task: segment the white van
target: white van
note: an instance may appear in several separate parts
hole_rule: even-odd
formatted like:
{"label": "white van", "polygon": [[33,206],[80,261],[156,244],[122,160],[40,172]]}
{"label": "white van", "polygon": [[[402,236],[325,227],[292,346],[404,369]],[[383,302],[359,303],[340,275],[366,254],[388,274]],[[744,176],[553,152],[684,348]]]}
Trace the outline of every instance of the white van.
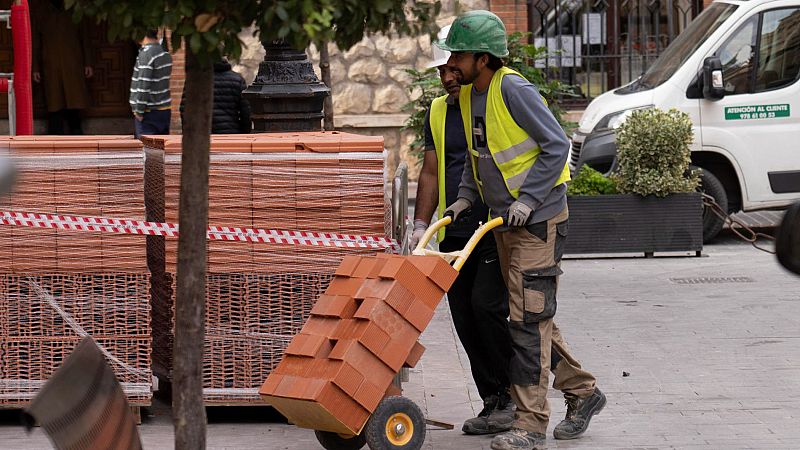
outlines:
{"label": "white van", "polygon": [[[610,171],[616,154],[614,131],[634,109],[655,107],[665,110],[676,108],[689,114],[693,122],[695,137],[691,150],[693,164],[702,168],[702,189],[730,212],[785,207],[800,196],[800,0],[760,0],[738,1],[714,1],[686,28],[643,75],[632,83],[599,96],[587,108],[574,135],[570,164],[575,170],[585,163],[602,172]],[[724,223],[707,210],[704,214],[704,237],[706,242],[718,233]]]}

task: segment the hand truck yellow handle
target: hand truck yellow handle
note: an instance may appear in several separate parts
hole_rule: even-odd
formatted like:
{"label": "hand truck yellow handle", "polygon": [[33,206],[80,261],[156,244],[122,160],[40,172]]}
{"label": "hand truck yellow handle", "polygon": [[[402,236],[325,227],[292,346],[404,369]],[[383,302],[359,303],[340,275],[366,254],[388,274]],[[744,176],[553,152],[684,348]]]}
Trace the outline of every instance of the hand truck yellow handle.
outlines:
{"label": "hand truck yellow handle", "polygon": [[425,249],[431,238],[442,228],[450,224],[452,220],[451,216],[447,216],[430,225],[420,240],[416,247],[412,252],[413,255],[432,255],[439,256],[450,262],[457,271],[461,269],[466,260],[484,235],[496,227],[501,226],[504,222],[502,217],[495,218],[486,223],[481,225],[474,233],[462,250],[446,253]]}

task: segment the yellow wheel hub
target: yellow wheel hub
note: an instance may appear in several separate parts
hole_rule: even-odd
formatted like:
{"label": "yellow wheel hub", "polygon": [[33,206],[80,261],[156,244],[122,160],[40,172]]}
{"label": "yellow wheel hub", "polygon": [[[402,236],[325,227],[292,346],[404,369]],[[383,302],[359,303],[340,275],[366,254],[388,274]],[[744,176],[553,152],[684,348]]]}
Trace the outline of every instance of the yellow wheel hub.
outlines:
{"label": "yellow wheel hub", "polygon": [[404,413],[395,413],[387,420],[385,430],[387,439],[393,446],[403,446],[410,442],[414,434],[414,426],[410,417]]}

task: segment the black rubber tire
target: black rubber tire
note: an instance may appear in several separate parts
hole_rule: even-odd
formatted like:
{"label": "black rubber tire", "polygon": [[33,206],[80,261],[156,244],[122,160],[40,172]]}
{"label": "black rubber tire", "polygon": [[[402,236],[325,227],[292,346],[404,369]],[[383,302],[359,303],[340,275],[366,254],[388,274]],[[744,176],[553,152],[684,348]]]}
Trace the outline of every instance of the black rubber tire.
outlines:
{"label": "black rubber tire", "polygon": [[[419,450],[425,441],[426,425],[423,413],[415,403],[403,396],[391,396],[383,399],[372,414],[365,427],[364,433],[368,447],[372,450]],[[413,428],[411,439],[403,445],[396,445],[390,442],[386,434],[386,425],[392,416],[398,413],[404,413],[411,421]]]}
{"label": "black rubber tire", "polygon": [[360,450],[366,443],[366,439],[363,433],[346,439],[337,433],[315,430],[315,434],[320,444],[327,450]]}
{"label": "black rubber tire", "polygon": [[777,231],[775,247],[778,260],[784,267],[800,276],[800,201],[790,206],[785,213],[782,222]]}
{"label": "black rubber tire", "polygon": [[[706,169],[700,168],[700,184],[698,190],[714,198],[717,204],[719,204],[723,211],[728,212],[728,201],[727,194],[723,185],[715,175]],[[725,221],[714,213],[710,208],[704,206],[703,213],[703,243],[706,244],[713,240],[723,228]],[[693,169],[698,169],[694,166]]]}

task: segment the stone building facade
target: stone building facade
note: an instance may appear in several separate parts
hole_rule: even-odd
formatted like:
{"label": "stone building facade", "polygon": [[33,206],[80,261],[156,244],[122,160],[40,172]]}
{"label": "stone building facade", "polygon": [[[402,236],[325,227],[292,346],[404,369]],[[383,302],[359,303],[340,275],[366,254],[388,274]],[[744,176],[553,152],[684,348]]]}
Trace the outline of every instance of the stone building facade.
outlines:
{"label": "stone building facade", "polygon": [[[383,136],[388,153],[388,174],[392,174],[402,160],[408,164],[411,178],[416,180],[419,170],[419,159],[410,152],[410,145],[414,139],[413,132],[401,130],[409,114],[402,109],[414,96],[409,90],[411,78],[404,70],[412,68],[422,71],[430,61],[432,44],[429,36],[403,37],[376,34],[365,38],[349,50],[343,52],[331,43],[329,48],[334,115],[334,125],[337,130],[362,134]],[[249,83],[255,78],[259,63],[264,57],[263,49],[251,30],[245,30],[239,35],[245,45],[241,61],[234,67]],[[442,7],[437,23],[440,27],[451,23],[459,13],[476,9],[491,9],[498,0],[441,0]],[[171,89],[175,103],[179,102],[184,80],[183,52],[179,51],[173,57],[174,65]],[[312,46],[307,51],[319,78],[319,51]],[[180,129],[179,118],[174,113],[172,130],[177,133]]]}
{"label": "stone building facade", "polygon": [[[431,59],[431,41],[429,36],[405,37],[374,35],[365,38],[349,50],[341,51],[332,43],[329,47],[335,128],[344,131],[383,136],[388,153],[390,175],[400,162],[404,161],[409,165],[411,178],[415,179],[418,173],[418,158],[410,152],[410,145],[414,139],[413,132],[401,130],[409,114],[402,109],[413,97],[414,93],[409,91],[410,78],[405,69],[424,70]],[[450,24],[458,13],[475,9],[490,9],[490,0],[442,0],[442,9],[437,21],[439,26]],[[319,52],[312,46],[308,52],[319,77]]]}

